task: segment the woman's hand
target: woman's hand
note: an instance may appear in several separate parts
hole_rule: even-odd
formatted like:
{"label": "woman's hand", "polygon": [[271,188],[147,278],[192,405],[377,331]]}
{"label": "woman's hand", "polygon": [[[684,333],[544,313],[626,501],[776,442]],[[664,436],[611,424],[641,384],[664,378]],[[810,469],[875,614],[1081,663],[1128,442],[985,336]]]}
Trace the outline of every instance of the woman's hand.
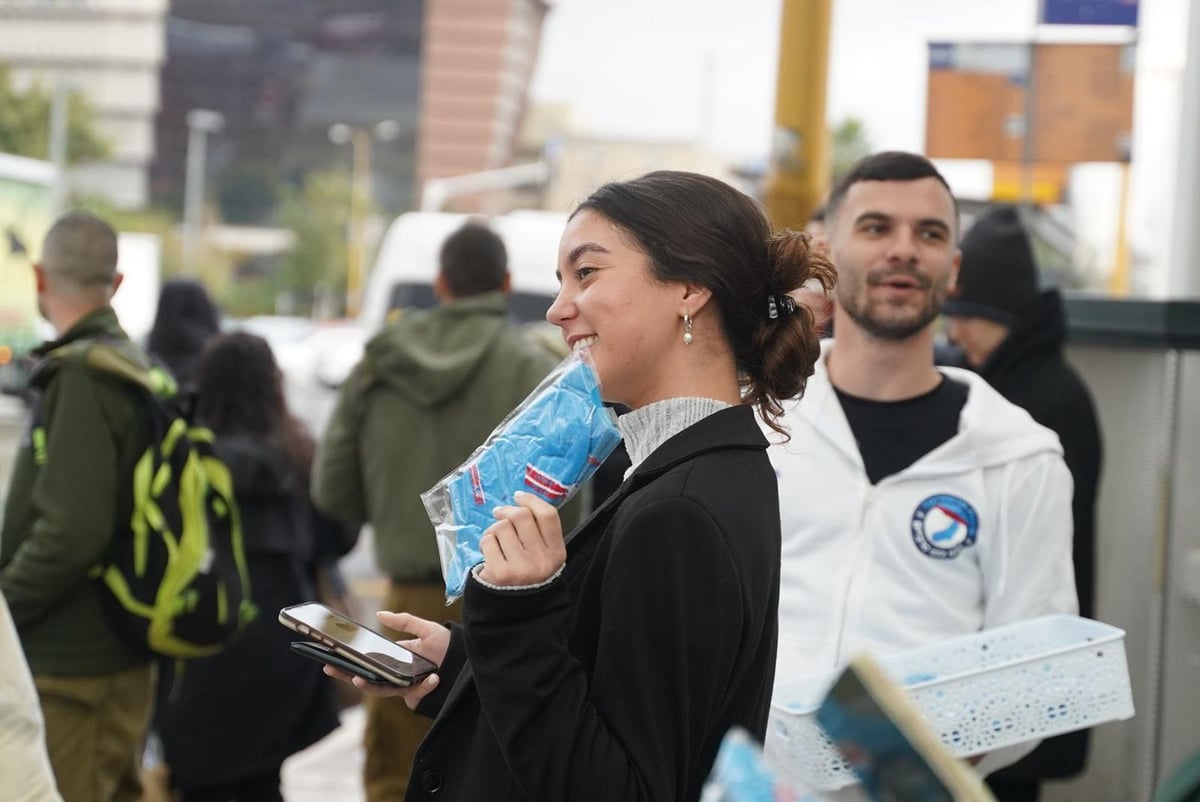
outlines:
{"label": "woman's hand", "polygon": [[[440,624],[405,613],[397,613],[382,611],[376,614],[381,624],[391,629],[418,636],[412,639],[397,641],[398,644],[440,665],[444,661],[450,642],[450,631]],[[430,675],[420,682],[407,688],[387,683],[374,683],[326,665],[323,670],[327,675],[349,683],[369,694],[378,697],[402,696],[409,709],[415,709],[421,701],[438,686],[440,679],[436,673]]]}
{"label": "woman's hand", "polygon": [[560,571],[566,560],[566,551],[559,514],[556,508],[535,495],[519,492],[514,497],[516,506],[497,507],[493,513],[498,521],[486,530],[480,541],[480,549],[485,559],[478,577],[489,584],[507,587],[535,585],[543,583]]}

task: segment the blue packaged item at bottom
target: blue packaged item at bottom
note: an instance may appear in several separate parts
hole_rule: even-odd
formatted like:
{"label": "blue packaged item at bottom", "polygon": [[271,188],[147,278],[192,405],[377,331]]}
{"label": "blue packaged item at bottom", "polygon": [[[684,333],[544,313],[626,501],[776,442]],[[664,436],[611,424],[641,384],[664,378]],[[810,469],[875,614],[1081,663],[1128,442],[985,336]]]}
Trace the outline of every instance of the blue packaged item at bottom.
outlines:
{"label": "blue packaged item at bottom", "polygon": [[744,729],[734,728],[727,733],[723,739],[712,770],[701,795],[701,802],[816,802],[810,795],[795,788],[778,776],[766,763],[760,746]]}
{"label": "blue packaged item at bottom", "polygon": [[598,379],[585,348],[571,354],[496,428],[468,460],[420,496],[435,527],[448,604],[462,596],[470,570],[484,559],[478,544],[485,530],[494,523],[493,508],[513,504],[515,491],[533,493],[558,508],[572,497],[621,441],[610,411],[602,403]]}

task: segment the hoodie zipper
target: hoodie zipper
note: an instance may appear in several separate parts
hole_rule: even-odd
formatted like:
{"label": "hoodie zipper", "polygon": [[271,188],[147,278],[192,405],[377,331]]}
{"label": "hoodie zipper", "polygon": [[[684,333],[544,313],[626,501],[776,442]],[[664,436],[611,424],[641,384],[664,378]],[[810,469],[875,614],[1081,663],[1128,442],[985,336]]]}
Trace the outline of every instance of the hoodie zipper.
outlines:
{"label": "hoodie zipper", "polygon": [[841,608],[841,619],[839,623],[835,653],[835,668],[842,665],[846,631],[848,626],[850,601],[862,575],[862,557],[867,540],[866,523],[868,512],[877,492],[878,486],[869,484],[861,504],[861,510],[859,522],[855,535],[856,542],[850,557],[850,576],[843,589]]}

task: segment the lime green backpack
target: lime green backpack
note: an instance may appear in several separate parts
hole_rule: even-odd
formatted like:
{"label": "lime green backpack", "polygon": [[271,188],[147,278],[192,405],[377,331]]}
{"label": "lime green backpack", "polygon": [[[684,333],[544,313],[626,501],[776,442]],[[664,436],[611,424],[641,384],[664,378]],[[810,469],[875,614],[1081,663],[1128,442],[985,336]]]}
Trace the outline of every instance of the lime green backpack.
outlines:
{"label": "lime green backpack", "polygon": [[[103,594],[113,628],[129,645],[140,652],[175,658],[191,658],[215,654],[234,638],[254,616],[240,522],[229,470],[214,452],[212,431],[193,425],[176,403],[175,383],[164,369],[149,367],[141,355],[119,341],[91,340],[72,343],[49,352],[35,372],[35,386],[49,382],[57,366],[69,360],[130,385],[144,404],[154,434],[132,475],[133,509],[129,530],[117,533],[101,563],[91,572],[108,592]],[[36,409],[34,421],[34,453],[46,434]]]}

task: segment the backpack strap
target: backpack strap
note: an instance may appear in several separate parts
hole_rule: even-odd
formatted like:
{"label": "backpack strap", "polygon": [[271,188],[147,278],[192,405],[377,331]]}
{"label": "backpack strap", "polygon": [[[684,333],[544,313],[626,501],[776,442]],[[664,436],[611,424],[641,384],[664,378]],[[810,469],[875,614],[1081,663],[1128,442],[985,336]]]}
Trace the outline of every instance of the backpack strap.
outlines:
{"label": "backpack strap", "polygon": [[149,362],[128,343],[113,339],[86,339],[72,342],[47,352],[34,370],[30,382],[40,389],[45,387],[59,367],[64,364],[78,364],[96,372],[111,376],[144,389],[156,398],[167,399],[174,397],[178,390],[176,383],[168,371]]}
{"label": "backpack strap", "polygon": [[92,371],[113,377],[145,393],[144,397],[153,405],[172,404],[178,401],[176,383],[168,371],[150,363],[129,343],[114,339],[82,339],[49,350],[36,365],[30,375],[29,386],[34,390],[30,426],[35,449],[35,460],[39,465],[45,463],[45,422],[42,406],[42,396],[53,378],[64,365],[77,365]]}

